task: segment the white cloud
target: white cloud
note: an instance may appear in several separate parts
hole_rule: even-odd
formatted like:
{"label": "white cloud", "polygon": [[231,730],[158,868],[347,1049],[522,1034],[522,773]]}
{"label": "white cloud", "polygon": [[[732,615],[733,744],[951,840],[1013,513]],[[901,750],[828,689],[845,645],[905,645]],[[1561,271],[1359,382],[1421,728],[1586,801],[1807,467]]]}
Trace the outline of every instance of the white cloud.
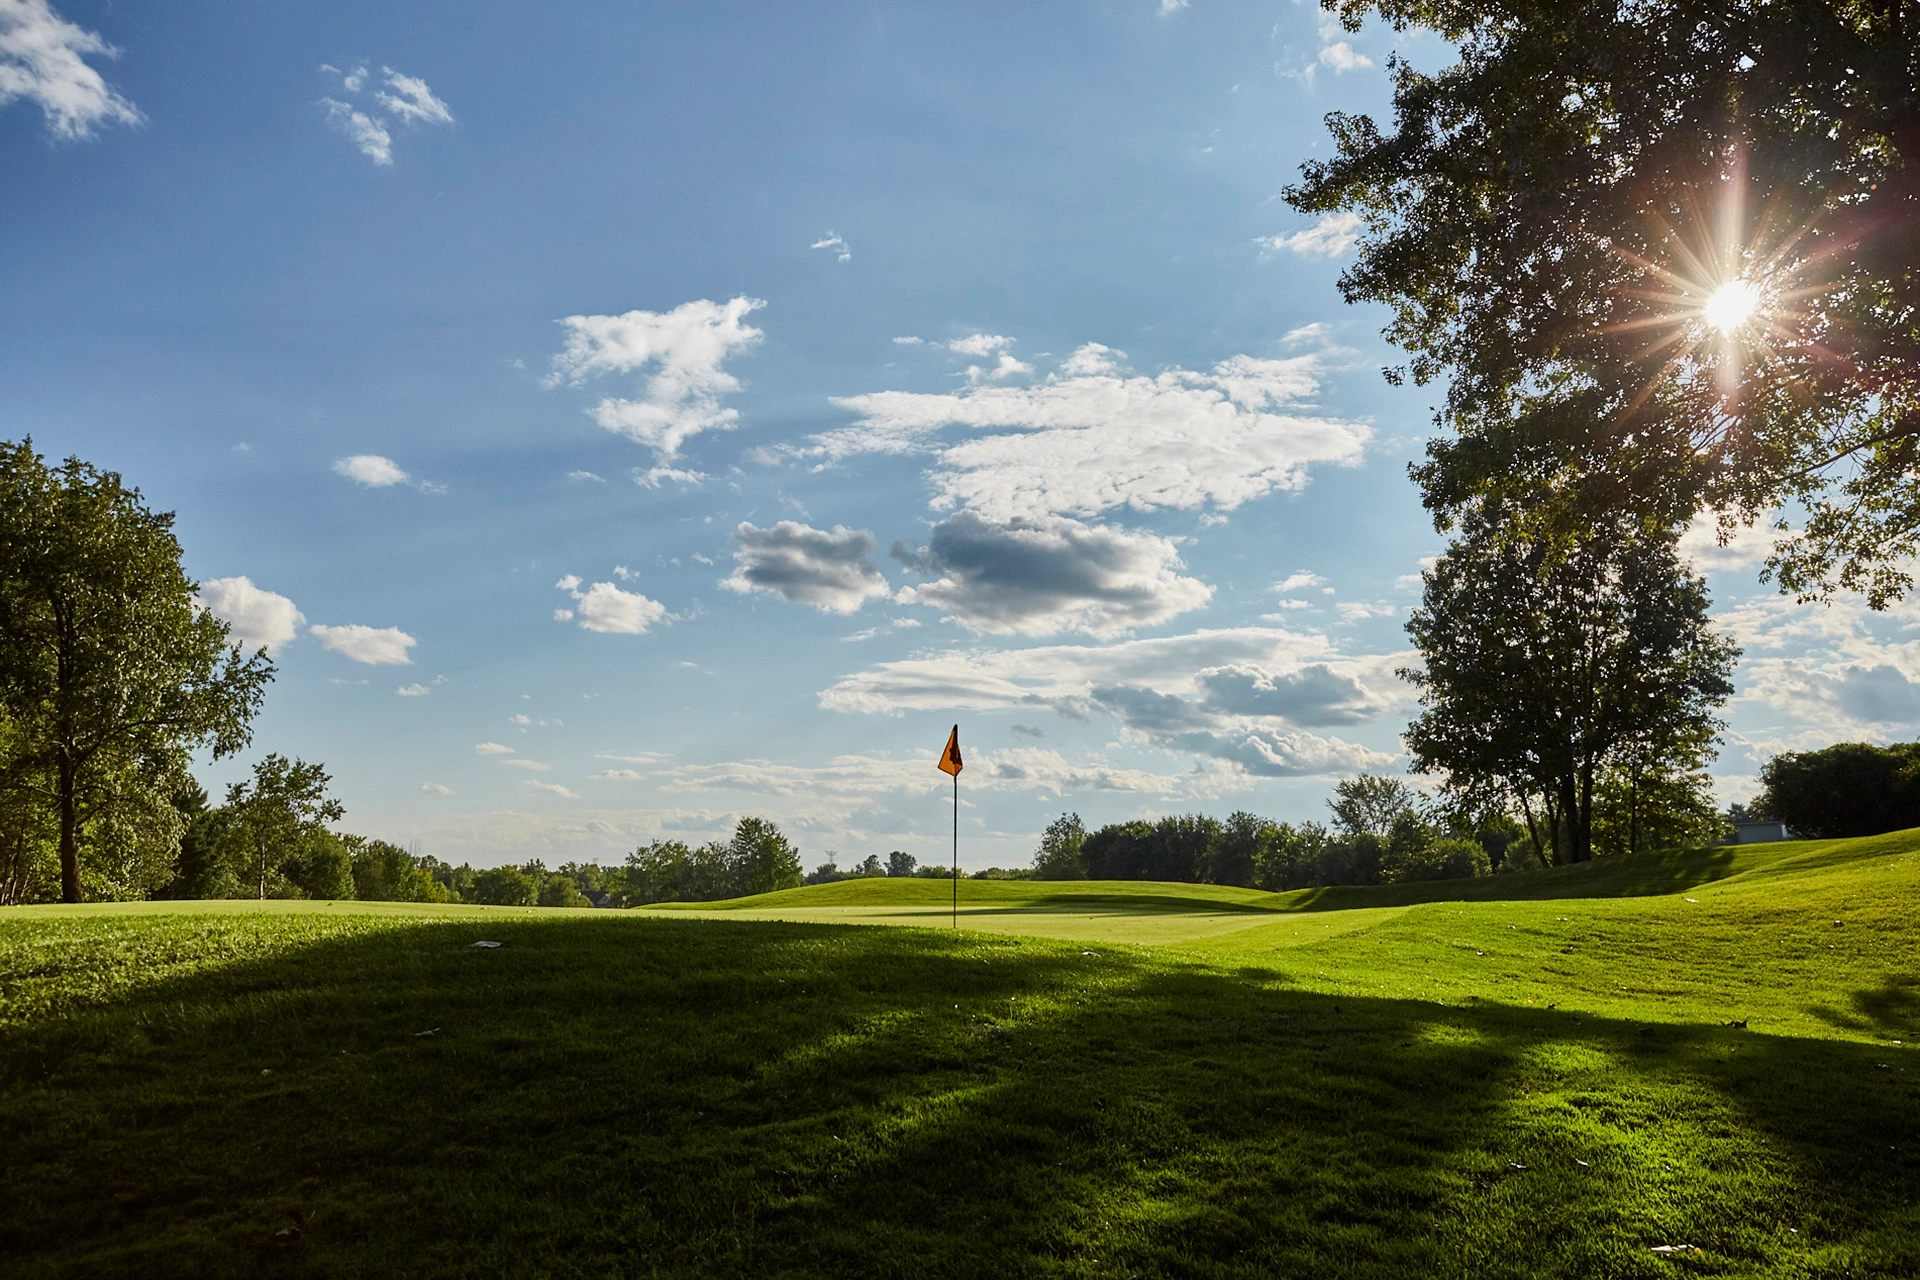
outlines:
{"label": "white cloud", "polygon": [[1158,11],[1161,17],[1167,16],[1187,8],[1190,0],[1160,0]]}
{"label": "white cloud", "polygon": [[546,772],[551,770],[551,765],[544,763],[522,758],[503,759],[500,763],[505,766],[536,772]]}
{"label": "white cloud", "polygon": [[1288,593],[1326,585],[1326,579],[1317,574],[1306,571],[1297,571],[1274,585],[1274,591],[1281,593]]}
{"label": "white cloud", "polygon": [[378,488],[406,484],[410,479],[409,475],[391,459],[377,455],[357,455],[338,459],[331,466],[335,473],[364,486]]}
{"label": "white cloud", "polygon": [[514,753],[515,749],[505,745],[488,741],[476,744],[475,753],[481,755],[509,755]]}
{"label": "white cloud", "polygon": [[721,367],[728,358],[757,344],[764,334],[744,322],[747,315],[766,305],[762,300],[741,296],[722,304],[706,300],[690,301],[668,312],[631,311],[620,315],[576,315],[559,322],[568,330],[567,349],[554,357],[547,385],[581,385],[590,378],[651,368],[642,399],[605,398],[590,413],[600,425],[654,449],[662,463],[672,460],[688,437],[703,431],[732,429],[738,411],[721,407],[721,398],[737,390],[740,383]]}
{"label": "white cloud", "polygon": [[399,697],[428,697],[431,691],[429,687],[418,682],[400,687],[396,691]]}
{"label": "white cloud", "polygon": [[556,620],[577,620],[582,629],[607,634],[644,634],[655,623],[669,617],[665,606],[643,594],[625,591],[611,582],[595,582],[584,593],[579,590],[582,581],[577,575],[567,575],[556,583],[557,589],[568,591],[578,603],[574,610],[556,610]]}
{"label": "white cloud", "polygon": [[916,336],[906,335],[908,336],[895,336],[891,341],[896,345],[924,345],[924,339]]}
{"label": "white cloud", "polygon": [[257,587],[245,576],[209,580],[202,584],[195,598],[197,604],[230,626],[230,638],[249,650],[265,647],[271,652],[291,642],[305,619],[289,598]]}
{"label": "white cloud", "polygon": [[1339,73],[1371,68],[1375,65],[1370,58],[1355,51],[1347,41],[1339,41],[1323,47],[1319,54],[1319,62]]}
{"label": "white cloud", "polygon": [[851,261],[852,255],[847,242],[839,235],[829,232],[826,236],[812,243],[809,248],[817,250],[824,249],[835,253],[838,261],[844,263]]}
{"label": "white cloud", "polygon": [[[1059,373],[1029,387],[979,386],[945,394],[882,392],[837,399],[833,403],[860,415],[853,425],[813,436],[802,452],[823,460],[821,465],[862,453],[934,452],[938,464],[931,476],[936,508],[968,507],[995,521],[1053,515],[1089,516],[1114,508],[1231,508],[1274,491],[1301,489],[1312,463],[1357,463],[1372,432],[1363,424],[1279,411],[1317,393],[1322,354],[1308,354],[1274,361],[1238,355],[1203,373],[1174,368],[1151,378],[1098,372]],[[981,433],[951,445],[939,445],[935,434],[951,424]],[[1066,364],[1084,370],[1115,352],[1080,349]]]}
{"label": "white cloud", "polygon": [[1786,595],[1757,595],[1715,615],[1714,622],[1745,650],[1736,679],[1742,687],[1734,706],[1770,707],[1801,727],[1797,734],[1757,745],[1769,750],[1822,746],[1836,740],[1909,740],[1920,728],[1920,640],[1907,638],[1920,629],[1920,601],[1909,597],[1876,614],[1857,595],[1836,595],[1830,603],[1799,604]]}
{"label": "white cloud", "polygon": [[976,333],[947,343],[947,348],[956,353],[977,357],[988,356],[1011,347],[1014,340],[1008,336]]}
{"label": "white cloud", "polygon": [[633,468],[632,475],[635,483],[647,488],[656,489],[663,483],[669,481],[686,486],[696,485],[708,478],[704,473],[694,470],[660,466],[645,469]]}
{"label": "white cloud", "polygon": [[[447,104],[433,93],[424,80],[383,67],[384,87],[373,91],[372,110],[362,110],[351,102],[331,97],[320,98],[330,125],[348,137],[360,151],[380,167],[393,164],[391,121],[412,127],[454,124],[454,118]],[[324,63],[319,70],[339,76],[341,92],[351,98],[365,93],[370,76],[366,64],[357,64],[345,71]]]}
{"label": "white cloud", "polygon": [[1260,238],[1259,243],[1272,250],[1287,250],[1307,257],[1336,258],[1348,252],[1357,241],[1364,226],[1361,216],[1348,210],[1323,215],[1313,227],[1290,235]]}
{"label": "white cloud", "polygon": [[533,779],[526,779],[526,786],[533,790],[554,795],[560,798],[570,800],[577,800],[582,797],[563,785],[543,782]]}
{"label": "white cloud", "polygon": [[85,59],[89,56],[116,58],[119,52],[97,34],[64,20],[46,0],[0,0],[0,107],[21,99],[40,106],[49,135],[60,141],[89,140],[98,126],[110,124],[140,125],[145,119],[135,105],[117,93]]}
{"label": "white cloud", "polygon": [[1306,345],[1323,345],[1331,341],[1331,329],[1326,323],[1317,321],[1289,330],[1282,338],[1282,344],[1289,347],[1296,347]]}
{"label": "white cloud", "polygon": [[964,510],[933,528],[927,548],[914,550],[896,542],[892,554],[911,569],[935,578],[925,585],[901,589],[897,602],[932,606],[977,632],[1044,636],[1074,630],[1105,637],[1154,624],[1207,603],[1213,588],[1176,572],[1182,563],[1170,539],[1058,517],[997,522]]}
{"label": "white cloud", "polygon": [[453,794],[452,789],[437,782],[428,781],[419,784],[419,790],[426,793],[435,794],[444,796]]}
{"label": "white cloud", "polygon": [[1120,368],[1119,361],[1126,359],[1126,353],[1099,343],[1085,343],[1080,346],[1060,365],[1059,372],[1062,377],[1073,378],[1097,376],[1117,373]]}
{"label": "white cloud", "polygon": [[307,632],[319,641],[322,647],[358,662],[374,665],[407,665],[412,661],[407,651],[417,643],[417,639],[396,628],[374,628],[358,624],[341,626],[313,625]]}
{"label": "white cloud", "polygon": [[508,723],[524,728],[532,726],[533,722],[531,717],[523,713],[518,713],[508,717]]}
{"label": "white cloud", "polygon": [[383,67],[389,91],[376,91],[375,98],[391,114],[406,123],[417,125],[450,125],[455,121],[446,103],[434,95],[424,80],[399,73],[390,68]]}
{"label": "white cloud", "polygon": [[1378,617],[1392,617],[1398,613],[1400,607],[1387,601],[1363,602],[1340,602],[1336,607],[1337,615],[1342,622],[1356,622]]}
{"label": "white cloud", "polygon": [[969,366],[965,373],[969,382],[976,385],[983,382],[1004,381],[1015,376],[1031,375],[1035,370],[1033,365],[1019,360],[1009,353],[1003,352],[999,355],[996,365],[990,368],[978,365]]}
{"label": "white cloud", "polygon": [[321,98],[320,103],[326,110],[329,124],[348,138],[360,152],[368,157],[378,166],[392,165],[391,135],[382,122],[356,109],[348,103],[331,98]]}
{"label": "white cloud", "polygon": [[605,483],[604,478],[589,470],[575,470],[567,473],[567,478],[571,480],[598,483]]}
{"label": "white cloud", "polygon": [[1772,554],[1776,538],[1791,536],[1791,531],[1775,531],[1768,522],[1737,526],[1731,530],[1726,545],[1719,545],[1718,512],[1705,512],[1696,517],[1682,534],[1678,547],[1682,556],[1689,560],[1698,572],[1745,570],[1757,569]]}
{"label": "white cloud", "polygon": [[636,781],[643,780],[648,776],[634,769],[612,769],[589,775],[592,780],[623,781]]}
{"label": "white cloud", "polygon": [[792,602],[807,604],[831,613],[848,614],[857,611],[867,599],[888,595],[888,583],[870,558],[877,545],[871,533],[838,526],[826,531],[793,521],[781,521],[766,530],[743,521],[736,530],[735,571],[719,585],[736,592],[766,591]]}

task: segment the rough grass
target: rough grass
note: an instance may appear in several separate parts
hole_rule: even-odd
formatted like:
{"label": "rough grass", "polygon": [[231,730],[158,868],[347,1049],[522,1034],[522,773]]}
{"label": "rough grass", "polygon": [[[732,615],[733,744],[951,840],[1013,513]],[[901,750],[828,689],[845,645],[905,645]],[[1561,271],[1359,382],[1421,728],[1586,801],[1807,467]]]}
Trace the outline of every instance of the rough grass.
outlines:
{"label": "rough grass", "polygon": [[1191,886],[963,882],[963,928],[847,928],[823,919],[933,923],[948,883],[847,882],[712,911],[580,913],[312,904],[165,904],[0,913],[0,1254],[9,1275],[231,1274],[438,1275],[1912,1276],[1920,1271],[1920,1105],[1908,1042],[1920,1037],[1920,943],[1910,920],[1920,878],[1920,832],[1632,860],[1461,885],[1269,895]]}

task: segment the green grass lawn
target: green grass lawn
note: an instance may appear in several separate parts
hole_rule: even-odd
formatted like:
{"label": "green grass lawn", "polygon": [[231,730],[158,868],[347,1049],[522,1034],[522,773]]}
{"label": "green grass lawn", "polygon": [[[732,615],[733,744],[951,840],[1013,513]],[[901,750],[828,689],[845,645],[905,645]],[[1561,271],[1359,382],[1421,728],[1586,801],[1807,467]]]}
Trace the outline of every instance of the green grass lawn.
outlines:
{"label": "green grass lawn", "polygon": [[1920,1275],[1920,1100],[1911,1042],[1920,1038],[1920,831],[1896,836],[1628,859],[1463,884],[1273,895],[1204,886],[963,882],[961,930],[945,927],[946,882],[849,882],[690,911],[576,912],[341,904],[192,903],[0,911],[0,1254],[7,1276],[100,1274],[1547,1277]]}

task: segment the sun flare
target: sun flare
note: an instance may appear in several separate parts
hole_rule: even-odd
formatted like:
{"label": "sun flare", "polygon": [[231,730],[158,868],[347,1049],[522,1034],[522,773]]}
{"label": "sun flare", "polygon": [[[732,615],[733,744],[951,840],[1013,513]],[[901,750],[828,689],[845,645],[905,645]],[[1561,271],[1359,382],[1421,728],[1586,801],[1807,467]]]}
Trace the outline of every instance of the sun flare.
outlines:
{"label": "sun flare", "polygon": [[1736,279],[1721,286],[1709,298],[1703,310],[1704,318],[1710,326],[1724,333],[1730,333],[1739,329],[1752,319],[1758,309],[1760,300],[1758,291],[1750,282]]}

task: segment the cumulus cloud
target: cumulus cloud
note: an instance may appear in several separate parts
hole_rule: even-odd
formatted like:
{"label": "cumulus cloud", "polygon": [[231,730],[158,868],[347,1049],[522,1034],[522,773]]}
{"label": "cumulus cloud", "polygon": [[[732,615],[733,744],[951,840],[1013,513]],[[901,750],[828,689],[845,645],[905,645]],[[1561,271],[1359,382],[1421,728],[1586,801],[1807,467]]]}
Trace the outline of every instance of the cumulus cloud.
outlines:
{"label": "cumulus cloud", "polygon": [[[833,400],[859,416],[854,424],[813,436],[801,452],[828,464],[856,454],[932,452],[938,462],[930,479],[938,508],[968,507],[994,520],[1061,515],[1084,517],[1122,506],[1137,510],[1231,508],[1277,490],[1298,490],[1313,463],[1357,463],[1372,432],[1362,424],[1288,410],[1318,392],[1322,354],[1312,353],[1277,360],[1235,355],[1204,373],[1176,368],[1152,377],[1120,373],[1110,349],[1082,347],[1054,374],[1030,386],[975,386],[944,394],[881,392]],[[939,443],[938,432],[953,425],[977,434],[950,445]]]}
{"label": "cumulus cloud", "polygon": [[[452,125],[455,120],[447,103],[435,95],[424,80],[383,66],[384,86],[372,90],[368,110],[331,96],[320,99],[330,125],[342,134],[379,167],[393,164],[391,123],[412,127]],[[350,99],[366,96],[371,77],[366,64],[357,64],[345,70],[323,63],[319,71],[340,77],[340,91]]]}
{"label": "cumulus cloud", "polygon": [[119,52],[97,34],[64,20],[46,0],[0,0],[0,107],[21,99],[40,107],[48,133],[56,140],[70,142],[91,139],[99,126],[113,124],[140,125],[145,119],[135,105],[115,91],[85,59],[90,56],[113,59]]}
{"label": "cumulus cloud", "polygon": [[270,653],[293,641],[305,618],[288,597],[259,588],[246,575],[209,580],[201,585],[195,597],[195,603],[229,625],[230,638],[249,650],[265,647]]}
{"label": "cumulus cloud", "polygon": [[926,548],[911,548],[897,541],[891,554],[911,569],[935,580],[899,591],[898,602],[933,606],[973,630],[996,634],[1046,635],[1075,630],[1106,637],[1158,622],[1207,603],[1213,588],[1176,572],[1182,563],[1170,539],[1058,517],[995,522],[969,510],[933,526]]}
{"label": "cumulus cloud", "polygon": [[533,779],[526,779],[526,786],[532,790],[553,795],[563,799],[572,800],[577,800],[582,797],[563,785],[543,782]]}
{"label": "cumulus cloud", "polygon": [[427,781],[419,784],[419,791],[444,796],[453,794],[451,788],[437,782]]}
{"label": "cumulus cloud", "polygon": [[810,605],[830,613],[848,614],[857,611],[868,598],[887,596],[890,588],[871,558],[877,544],[871,533],[838,526],[826,531],[793,521],[781,521],[765,530],[743,521],[736,530],[735,572],[720,585],[735,592],[766,591],[792,602]]}
{"label": "cumulus cloud", "polygon": [[1856,595],[1837,595],[1828,603],[1800,604],[1783,595],[1755,596],[1717,614],[1713,621],[1744,648],[1734,706],[1769,707],[1805,728],[1799,738],[1781,738],[1757,744],[1763,751],[1824,744],[1836,739],[1905,740],[1920,730],[1920,641],[1905,638],[1920,630],[1920,600],[1905,599],[1876,614]]}
{"label": "cumulus cloud", "polygon": [[1013,339],[1007,336],[982,333],[977,333],[946,343],[947,348],[954,352],[975,357],[984,357],[1009,348],[1013,345]]}
{"label": "cumulus cloud", "polygon": [[505,766],[535,772],[546,772],[551,770],[550,764],[522,758],[503,759],[500,763]]}
{"label": "cumulus cloud", "polygon": [[556,610],[555,618],[562,621],[577,620],[582,629],[607,634],[645,634],[654,623],[669,617],[664,605],[640,593],[626,591],[610,582],[594,582],[585,592],[581,591],[582,580],[576,575],[568,575],[556,582],[556,588],[570,593],[577,603],[573,610]]}
{"label": "cumulus cloud", "polygon": [[829,231],[828,234],[812,243],[809,248],[816,250],[827,250],[834,253],[838,261],[842,263],[850,262],[852,257],[850,248],[844,238]]}
{"label": "cumulus cloud", "polygon": [[411,661],[408,650],[417,644],[416,638],[396,628],[375,628],[356,624],[341,626],[313,625],[307,633],[318,640],[324,649],[368,665],[408,665]]}
{"label": "cumulus cloud", "polygon": [[396,691],[399,697],[420,697],[429,696],[431,691],[429,687],[417,682],[408,685],[399,687]]}
{"label": "cumulus cloud", "polygon": [[1303,256],[1329,259],[1340,257],[1352,249],[1365,225],[1359,214],[1342,211],[1323,215],[1313,227],[1289,235],[1260,238],[1259,243],[1272,250],[1286,250]]}
{"label": "cumulus cloud", "polygon": [[837,682],[819,697],[823,709],[847,712],[908,712],[1045,708],[1075,719],[1111,716],[1127,739],[1212,761],[1235,776],[1285,776],[1347,772],[1387,764],[1392,755],[1309,730],[1371,721],[1407,704],[1409,692],[1392,674],[1413,657],[1407,653],[1342,656],[1326,636],[1274,628],[1234,628],[1102,645],[1039,646],[1015,651],[956,650],[880,664]]}
{"label": "cumulus cloud", "polygon": [[357,455],[338,459],[331,466],[335,473],[366,487],[381,488],[409,483],[410,476],[391,459],[377,455]]}
{"label": "cumulus cloud", "polygon": [[1281,593],[1290,593],[1326,585],[1326,579],[1317,574],[1306,571],[1297,571],[1274,585],[1274,591]]}
{"label": "cumulus cloud", "polygon": [[605,483],[604,478],[589,470],[574,470],[567,473],[567,478],[571,480],[598,483]]}
{"label": "cumulus cloud", "polygon": [[515,749],[505,745],[488,741],[476,744],[475,753],[481,755],[509,755],[514,753]]}
{"label": "cumulus cloud", "polygon": [[1347,41],[1338,41],[1323,47],[1320,51],[1318,59],[1321,64],[1341,73],[1372,68],[1375,63],[1365,55],[1356,52]]}
{"label": "cumulus cloud", "polygon": [[607,397],[589,412],[601,426],[652,448],[663,463],[671,460],[689,437],[703,431],[733,429],[738,411],[721,407],[722,398],[739,389],[739,381],[722,367],[728,358],[759,343],[763,332],[745,323],[745,316],[766,305],[762,300],[741,296],[722,304],[703,299],[689,302],[662,314],[637,310],[618,315],[575,315],[560,321],[567,331],[566,349],[554,357],[547,385],[582,385],[591,378],[650,369],[641,399]]}

